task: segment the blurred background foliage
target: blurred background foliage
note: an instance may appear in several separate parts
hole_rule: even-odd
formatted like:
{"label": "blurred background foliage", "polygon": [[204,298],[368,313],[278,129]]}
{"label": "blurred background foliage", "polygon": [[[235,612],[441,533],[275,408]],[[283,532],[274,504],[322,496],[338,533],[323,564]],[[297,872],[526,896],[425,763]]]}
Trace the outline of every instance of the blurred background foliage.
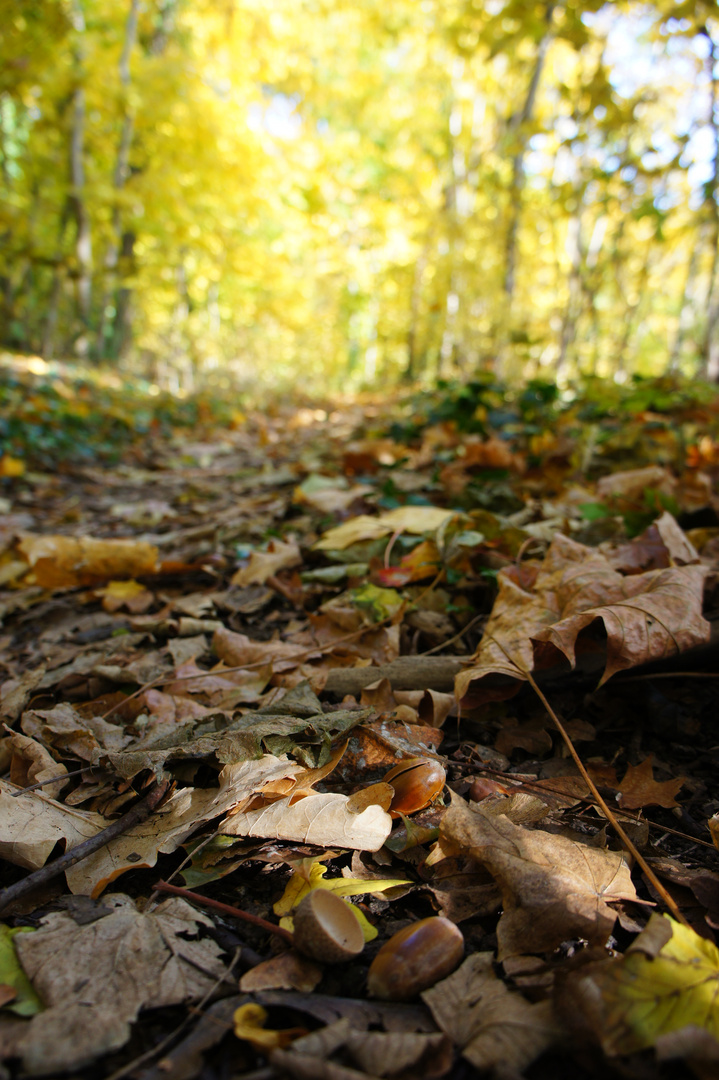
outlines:
{"label": "blurred background foliage", "polygon": [[715,3],[486,0],[21,0],[0,0],[0,346],[46,358],[74,358],[171,391],[256,384],[348,389],[402,381],[467,380],[485,374],[507,386],[533,379],[562,387],[595,377],[622,382],[669,373],[719,378],[719,20]]}

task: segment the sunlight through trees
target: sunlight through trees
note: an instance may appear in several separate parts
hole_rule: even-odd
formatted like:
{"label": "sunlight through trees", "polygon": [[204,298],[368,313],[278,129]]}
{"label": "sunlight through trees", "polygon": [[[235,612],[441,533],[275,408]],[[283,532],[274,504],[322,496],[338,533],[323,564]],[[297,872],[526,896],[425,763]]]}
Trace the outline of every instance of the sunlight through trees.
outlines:
{"label": "sunlight through trees", "polygon": [[714,3],[481,0],[167,0],[0,0],[0,344],[14,350],[116,362],[165,386],[191,387],[206,378],[348,386],[493,371],[504,379],[539,376],[567,383],[580,374],[616,377],[676,370],[719,377],[719,21]]}

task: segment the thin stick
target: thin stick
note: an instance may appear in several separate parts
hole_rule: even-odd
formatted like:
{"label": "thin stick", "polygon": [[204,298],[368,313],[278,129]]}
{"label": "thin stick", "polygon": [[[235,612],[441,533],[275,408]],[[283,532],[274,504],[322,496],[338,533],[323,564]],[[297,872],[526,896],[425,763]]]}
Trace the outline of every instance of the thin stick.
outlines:
{"label": "thin stick", "polygon": [[88,856],[101,849],[111,841],[145,820],[154,812],[168,789],[169,781],[163,781],[153,785],[145,797],[123,816],[92,837],[3,891],[0,895],[0,912],[4,911],[10,904],[39,886],[43,885]]}
{"label": "thin stick", "polygon": [[253,915],[243,910],[203,896],[190,890],[171,885],[163,881],[157,881],[154,886],[155,891],[167,892],[184,898],[199,905],[210,907],[232,916],[253,924],[281,938],[290,945],[294,945],[294,937],[292,933],[258,916]]}
{"label": "thin stick", "polygon": [[627,849],[633,856],[676,920],[689,929],[690,925],[665,887],[633,843],[603,798],[584,765],[569,735],[529,670],[521,667],[510,655],[501,643],[495,637],[491,638],[512,664],[527,680],[541,701],[562,737],[580,773],[587,784],[595,800]]}
{"label": "thin stick", "polygon": [[[206,837],[191,851],[186,856],[180,865],[174,869],[164,884],[169,884],[199,852],[220,835],[220,826],[215,831]],[[158,890],[154,889],[148,900],[144,910],[149,911],[155,906],[158,898]]]}
{"label": "thin stick", "polygon": [[88,767],[86,766],[76,770],[66,772],[44,780],[23,788],[11,793],[11,797],[16,797],[39,789],[59,781],[71,778],[80,775],[88,771]]}
{"label": "thin stick", "polygon": [[[556,795],[563,798],[575,798],[565,791],[545,786],[532,779],[523,779],[515,774],[509,774],[485,765],[475,766],[479,771],[503,778],[511,787],[517,789],[527,787],[531,789],[536,789],[539,794],[544,793]],[[625,809],[623,813],[637,824],[645,823],[649,828],[661,832],[668,833],[686,840],[693,844],[705,846],[712,850],[716,850],[715,845],[698,837],[692,836],[685,832],[654,822],[648,818],[643,818],[639,815],[635,815]],[[577,796],[580,801],[590,806],[596,805],[595,800],[582,796]]]}
{"label": "thin stick", "polygon": [[589,787],[595,800],[627,849],[633,856],[676,920],[691,930],[690,925],[671,896],[647,862],[630,839],[618,820],[601,795],[582,762],[571,739],[530,672],[526,671],[525,674],[530,684],[545,707],[560,733],[583,778]]}

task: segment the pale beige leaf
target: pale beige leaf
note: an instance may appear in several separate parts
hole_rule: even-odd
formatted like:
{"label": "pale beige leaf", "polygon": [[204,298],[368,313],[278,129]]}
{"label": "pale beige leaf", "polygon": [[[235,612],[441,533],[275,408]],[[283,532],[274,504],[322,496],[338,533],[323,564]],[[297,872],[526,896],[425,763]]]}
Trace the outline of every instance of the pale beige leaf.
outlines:
{"label": "pale beige leaf", "polygon": [[40,790],[16,796],[17,787],[0,780],[0,857],[14,864],[33,870],[43,866],[56,844],[63,841],[68,850],[89,839],[109,823],[99,814],[69,808],[55,801]]}
{"label": "pale beige leaf", "polygon": [[247,566],[239,569],[232,578],[230,584],[238,586],[245,586],[255,584],[264,584],[268,578],[285,569],[291,569],[302,564],[302,556],[297,543],[288,543],[273,539],[270,543],[267,552],[252,552]]}
{"label": "pale beige leaf", "polygon": [[339,793],[311,794],[290,806],[285,798],[263,808],[233,815],[222,822],[221,831],[227,835],[262,837],[311,843],[321,846],[334,846],[372,851],[379,850],[389,835],[392,824],[389,814],[378,805],[370,805],[360,814],[352,813],[347,805],[348,797]]}

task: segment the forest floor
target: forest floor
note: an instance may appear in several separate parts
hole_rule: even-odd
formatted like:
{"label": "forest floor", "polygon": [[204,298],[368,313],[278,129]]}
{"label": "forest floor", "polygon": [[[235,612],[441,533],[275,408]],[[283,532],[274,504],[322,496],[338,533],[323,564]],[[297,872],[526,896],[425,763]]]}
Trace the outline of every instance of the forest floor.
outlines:
{"label": "forest floor", "polygon": [[[89,437],[56,411],[78,412],[76,394],[54,403],[63,452],[47,424],[33,441],[5,422],[6,450],[0,461],[0,714],[2,718],[0,801],[0,1046],[4,1075],[146,1080],[417,1077],[715,1077],[719,1068],[719,729],[717,725],[719,662],[719,399],[658,381],[625,395],[561,405],[538,385],[507,399],[484,383],[411,397],[361,399],[197,418],[195,429],[164,423],[115,446],[101,418]],[[113,464],[85,452],[100,444],[114,452]]]}

